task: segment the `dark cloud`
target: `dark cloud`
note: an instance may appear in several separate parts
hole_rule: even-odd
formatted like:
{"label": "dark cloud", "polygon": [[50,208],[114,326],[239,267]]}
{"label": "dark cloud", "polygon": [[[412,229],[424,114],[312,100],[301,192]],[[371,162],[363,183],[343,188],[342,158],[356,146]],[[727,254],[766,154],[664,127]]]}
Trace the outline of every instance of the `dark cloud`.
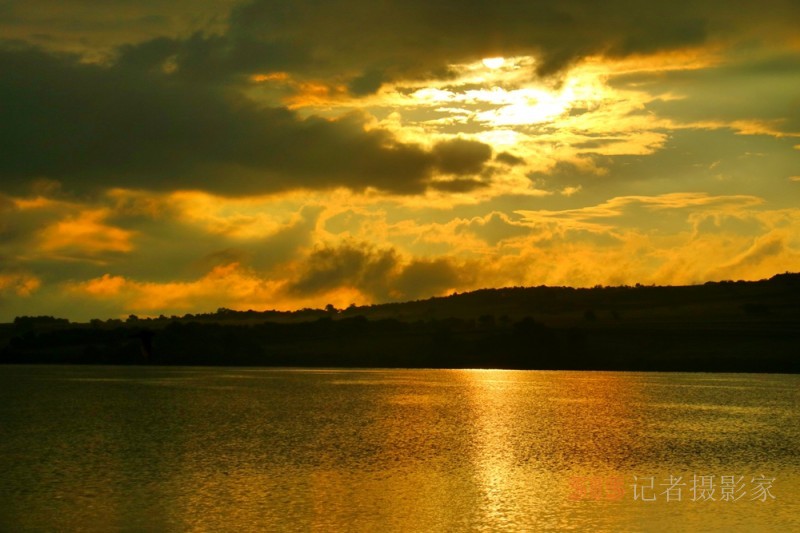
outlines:
{"label": "dark cloud", "polygon": [[[236,6],[231,12],[226,31],[219,33],[196,33],[186,39],[158,39],[158,46],[146,42],[120,49],[120,61],[156,67],[169,59],[174,62],[176,76],[192,79],[228,80],[257,72],[286,70],[300,77],[343,81],[354,95],[375,92],[384,82],[402,79],[442,78],[451,64],[493,56],[535,55],[537,59],[538,75],[552,75],[589,56],[600,55],[618,57],[686,48],[704,44],[710,39],[736,37],[745,30],[770,35],[769,29],[783,28],[790,35],[787,22],[800,11],[792,0],[766,0],[758,9],[738,3],[736,9],[722,0],[678,0],[668,3],[632,3],[627,0],[567,0],[556,2],[549,0],[508,1],[476,0],[471,2],[410,0],[389,0],[377,3],[370,0],[257,0]],[[146,55],[150,63],[140,63]]]}
{"label": "dark cloud", "polygon": [[119,48],[118,55],[116,62],[118,66],[124,69],[128,69],[144,71],[164,71],[167,67],[167,60],[177,53],[181,46],[177,40],[165,37],[160,37],[136,45],[130,44],[123,45]]}
{"label": "dark cloud", "polygon": [[[551,74],[588,55],[601,54],[620,56],[682,47],[704,42],[710,7],[722,7],[721,2],[693,2],[632,4],[623,0],[596,2],[589,0],[505,2],[482,0],[465,3],[456,1],[390,0],[379,4],[366,0],[341,0],[322,2],[311,0],[257,0],[234,9],[230,20],[229,45],[232,51],[242,43],[257,41],[276,46],[287,42],[303,52],[301,61],[291,63],[292,71],[322,74],[354,72],[358,77],[369,71],[373,80],[428,74],[450,63],[494,55],[536,54],[540,59],[539,74]],[[272,60],[277,64],[287,57],[277,53]]]}
{"label": "dark cloud", "polygon": [[439,181],[432,183],[431,187],[437,190],[446,192],[463,193],[472,191],[478,189],[487,187],[488,183],[482,181],[477,179],[456,179],[458,180]]}
{"label": "dark cloud", "polygon": [[343,287],[352,287],[373,298],[377,301],[412,299],[439,294],[446,290],[462,286],[472,278],[471,274],[459,268],[447,258],[427,259],[416,259],[404,264],[394,249],[377,249],[367,244],[351,244],[316,250],[307,258],[305,271],[289,286],[289,292],[295,296],[312,296]]}
{"label": "dark cloud", "polygon": [[471,280],[476,273],[463,270],[454,265],[449,259],[443,258],[429,260],[419,259],[407,265],[400,273],[394,283],[394,287],[404,298],[415,299],[432,295],[440,295],[445,291],[460,288]]}
{"label": "dark cloud", "polygon": [[539,61],[537,68],[539,75],[551,75],[590,55],[624,56],[684,48],[702,44],[712,37],[737,35],[742,29],[787,27],[786,17],[799,14],[792,0],[767,0],[759,10],[743,4],[734,9],[723,0],[679,0],[668,3],[633,3],[626,0],[610,0],[602,3],[588,0],[505,2],[478,0],[465,4],[456,1],[390,0],[377,4],[368,0],[257,0],[237,5],[231,12],[226,31],[219,33],[196,33],[186,39],[173,39],[168,47],[164,38],[157,38],[159,47],[146,42],[120,49],[121,61],[128,63],[146,54],[154,67],[172,58],[178,76],[194,79],[227,79],[260,71],[286,70],[300,77],[344,80],[353,94],[374,93],[384,82],[406,78],[442,77],[451,63],[476,60],[490,55],[535,55]]}
{"label": "dark cloud", "polygon": [[732,13],[730,3],[719,0],[694,1],[683,0],[667,3],[632,3],[626,0],[599,2],[588,0],[505,2],[479,0],[466,3],[453,1],[393,0],[377,3],[367,0],[256,0],[233,9],[221,56],[220,71],[229,73],[239,68],[240,48],[253,49],[255,43],[270,47],[272,54],[260,56],[260,68],[289,70],[298,74],[328,77],[341,76],[354,80],[351,86],[357,93],[380,87],[380,82],[399,78],[431,76],[453,62],[475,60],[485,56],[531,54],[539,58],[538,70],[541,75],[552,74],[589,55],[623,56],[689,47],[704,43],[711,34],[735,34],[741,26],[752,27],[753,20],[781,25],[781,16],[796,11],[789,0],[772,0],[761,10],[743,9],[749,18]]}
{"label": "dark cloud", "polygon": [[139,42],[151,39],[158,35],[171,36],[188,34],[199,29],[214,30],[222,29],[229,10],[239,0],[192,0],[188,2],[177,0],[166,2],[159,0],[73,0],[69,2],[58,0],[38,0],[34,2],[18,0],[1,0],[0,5],[0,35],[10,39],[16,38],[38,43],[53,49],[68,50],[79,50],[93,54],[105,55],[109,48],[124,43]]}
{"label": "dark cloud", "polygon": [[492,151],[489,146],[480,142],[456,138],[448,141],[441,142],[434,147],[433,152],[438,167],[443,173],[459,175],[480,173],[484,165],[491,157]]}
{"label": "dark cloud", "polygon": [[0,194],[0,244],[6,239],[6,233],[10,230],[13,213],[16,211],[14,202],[7,196]]}
{"label": "dark cloud", "polygon": [[604,137],[604,138],[572,143],[572,146],[582,150],[598,150],[607,148],[614,144],[625,142],[627,140],[622,138]]}
{"label": "dark cloud", "polygon": [[482,239],[490,245],[495,246],[503,240],[526,235],[530,235],[532,231],[531,227],[512,220],[504,213],[494,212],[486,217],[476,217],[457,226],[455,232],[458,234],[467,233],[471,233]]}
{"label": "dark cloud", "polygon": [[[527,174],[528,178],[548,190],[561,190],[567,187],[576,187],[593,180],[598,181],[596,174],[593,171],[591,165],[579,166],[576,162],[570,161],[557,161],[552,167],[544,171],[535,171]],[[584,156],[584,159],[592,161],[598,166],[602,166],[611,162],[613,158],[606,156],[595,154]]]}
{"label": "dark cloud", "polygon": [[524,163],[524,159],[520,158],[508,152],[503,152],[498,154],[495,158],[495,160],[506,165],[513,166],[519,165]]}
{"label": "dark cloud", "polygon": [[348,88],[351,93],[355,95],[364,95],[376,92],[381,86],[384,80],[384,76],[381,71],[372,69],[364,73],[350,81]]}
{"label": "dark cloud", "polygon": [[355,114],[332,121],[316,117],[302,118],[287,109],[263,107],[212,86],[177,81],[161,72],[146,68],[148,54],[156,55],[172,48],[168,41],[149,42],[153,50],[140,49],[140,57],[127,56],[126,62],[110,67],[81,63],[77,57],[49,54],[31,47],[7,46],[0,48],[0,71],[6,73],[0,81],[0,101],[14,103],[0,108],[0,139],[6,155],[0,160],[0,174],[7,189],[41,176],[56,179],[78,189],[113,186],[150,189],[200,189],[231,195],[265,192],[297,188],[322,188],[343,186],[358,190],[370,187],[398,193],[421,192],[434,173],[471,174],[479,171],[492,154],[488,146],[477,142],[459,140],[442,143],[429,151],[417,145],[397,142],[387,130],[365,131],[362,118]]}
{"label": "dark cloud", "polygon": [[289,291],[295,295],[315,295],[341,287],[353,287],[384,300],[389,296],[387,282],[394,274],[400,259],[394,250],[377,250],[368,245],[359,246],[346,244],[336,248],[323,248],[315,251],[307,258],[305,270],[299,278],[290,285]]}
{"label": "dark cloud", "polygon": [[211,270],[216,267],[228,265],[235,263],[243,263],[249,260],[250,256],[245,250],[238,248],[227,248],[207,254],[197,261],[197,265],[201,271],[206,272]]}

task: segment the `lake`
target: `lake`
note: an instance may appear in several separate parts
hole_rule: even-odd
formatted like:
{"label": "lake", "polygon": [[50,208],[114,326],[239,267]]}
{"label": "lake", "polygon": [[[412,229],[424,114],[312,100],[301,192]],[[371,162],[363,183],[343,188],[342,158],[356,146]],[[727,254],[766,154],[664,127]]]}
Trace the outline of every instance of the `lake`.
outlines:
{"label": "lake", "polygon": [[800,531],[800,375],[783,375],[467,370],[358,370],[174,367],[16,366],[0,366],[0,531],[204,531]]}

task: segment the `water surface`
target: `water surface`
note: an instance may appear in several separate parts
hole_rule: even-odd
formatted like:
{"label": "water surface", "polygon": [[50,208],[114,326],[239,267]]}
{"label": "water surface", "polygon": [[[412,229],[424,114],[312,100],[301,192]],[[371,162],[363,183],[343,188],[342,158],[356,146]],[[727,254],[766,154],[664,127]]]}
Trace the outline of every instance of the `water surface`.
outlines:
{"label": "water surface", "polygon": [[686,531],[800,531],[800,376],[774,375],[448,370],[328,370],[212,368],[0,366],[0,530],[335,531]]}

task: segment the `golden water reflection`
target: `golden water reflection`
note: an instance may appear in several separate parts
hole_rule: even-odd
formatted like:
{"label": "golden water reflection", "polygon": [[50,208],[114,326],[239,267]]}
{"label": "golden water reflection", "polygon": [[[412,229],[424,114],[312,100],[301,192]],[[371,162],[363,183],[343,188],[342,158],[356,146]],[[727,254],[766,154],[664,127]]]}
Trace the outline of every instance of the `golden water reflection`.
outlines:
{"label": "golden water reflection", "polygon": [[[797,376],[772,376],[503,371],[194,369],[16,369],[1,377],[0,398],[0,460],[5,482],[0,488],[0,530],[311,531],[560,531],[800,530],[800,420]],[[683,501],[634,501],[631,486],[635,476],[661,478],[693,475],[763,475],[775,478],[774,501],[692,502],[686,486]],[[607,490],[601,483],[623,478],[622,494]],[[583,483],[595,483],[594,493],[575,491]]]}
{"label": "golden water reflection", "polygon": [[477,445],[469,459],[480,494],[478,523],[489,529],[513,529],[523,522],[545,528],[564,526],[574,512],[567,493],[569,480],[590,471],[594,475],[619,475],[630,444],[632,420],[628,413],[638,391],[637,384],[624,375],[595,373],[564,382],[549,375],[497,370],[470,370],[459,372],[458,379],[462,380],[468,393],[468,408],[472,421],[472,438]]}

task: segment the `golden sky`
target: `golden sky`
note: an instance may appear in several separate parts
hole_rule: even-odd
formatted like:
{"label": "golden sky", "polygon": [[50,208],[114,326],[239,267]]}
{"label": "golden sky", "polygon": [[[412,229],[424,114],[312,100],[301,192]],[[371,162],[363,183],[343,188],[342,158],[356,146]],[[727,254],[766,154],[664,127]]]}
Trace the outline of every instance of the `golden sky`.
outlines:
{"label": "golden sky", "polygon": [[217,309],[290,309],[401,301],[489,287],[544,285],[690,284],[723,279],[761,279],[800,267],[800,5],[795,0],[638,2],[588,0],[500,2],[330,0],[178,1],[0,0],[0,322],[22,315],[55,315],[75,319],[205,312]]}

